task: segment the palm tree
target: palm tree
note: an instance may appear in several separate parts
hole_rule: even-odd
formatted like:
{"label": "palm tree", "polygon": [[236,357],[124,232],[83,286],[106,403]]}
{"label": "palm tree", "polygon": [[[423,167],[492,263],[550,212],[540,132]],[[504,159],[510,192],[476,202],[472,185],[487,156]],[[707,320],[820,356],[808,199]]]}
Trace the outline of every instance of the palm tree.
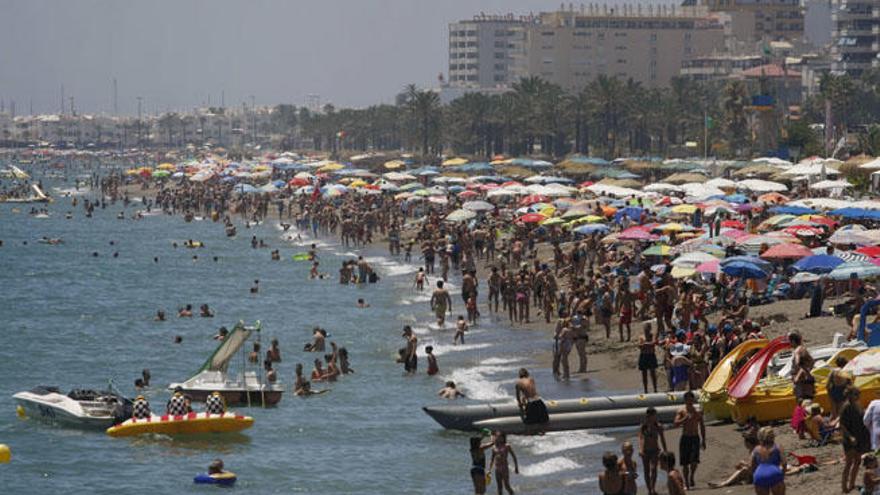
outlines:
{"label": "palm tree", "polygon": [[431,149],[431,144],[439,138],[438,134],[440,115],[440,101],[437,92],[426,90],[417,90],[413,85],[409,85],[407,92],[407,104],[410,113],[414,121],[417,140],[421,144],[422,154],[428,156]]}
{"label": "palm tree", "polygon": [[730,81],[725,88],[723,105],[725,129],[732,154],[737,157],[744,149],[748,136],[748,125],[746,112],[747,100],[748,96],[745,84],[741,81]]}

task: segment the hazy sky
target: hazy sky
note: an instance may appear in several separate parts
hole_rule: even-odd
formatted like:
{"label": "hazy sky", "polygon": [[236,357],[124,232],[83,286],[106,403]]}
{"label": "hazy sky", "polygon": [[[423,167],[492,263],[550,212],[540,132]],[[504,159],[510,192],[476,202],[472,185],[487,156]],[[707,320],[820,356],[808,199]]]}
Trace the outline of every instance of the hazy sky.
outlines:
{"label": "hazy sky", "polygon": [[136,113],[136,95],[144,96],[145,111],[190,108],[210,101],[216,105],[223,90],[227,106],[238,104],[254,95],[258,104],[285,102],[303,105],[308,94],[320,94],[322,103],[330,101],[339,106],[362,106],[378,102],[392,102],[395,93],[406,84],[433,85],[447,64],[447,23],[480,13],[526,13],[557,9],[559,1],[521,0],[87,0],[0,0],[0,99],[16,101],[18,115],[26,113],[32,100],[35,113],[58,112],[62,83],[67,97],[74,96],[77,110],[84,112],[112,111],[112,78],[117,78],[120,113]]}

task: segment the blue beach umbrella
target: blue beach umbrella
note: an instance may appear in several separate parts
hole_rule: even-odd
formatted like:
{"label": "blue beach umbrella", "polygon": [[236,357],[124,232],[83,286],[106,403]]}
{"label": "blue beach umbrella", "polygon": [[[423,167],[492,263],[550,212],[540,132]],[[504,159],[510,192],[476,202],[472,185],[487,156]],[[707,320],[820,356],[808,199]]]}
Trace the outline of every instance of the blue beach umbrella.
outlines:
{"label": "blue beach umbrella", "polygon": [[755,264],[744,261],[736,261],[722,265],[721,270],[724,273],[731,276],[749,279],[759,279],[767,277],[767,272],[764,271]]}
{"label": "blue beach umbrella", "polygon": [[817,211],[807,207],[797,206],[777,206],[769,209],[770,212],[774,214],[804,215],[811,214],[817,214]]}
{"label": "blue beach umbrella", "polygon": [[756,256],[750,256],[744,255],[742,256],[734,256],[724,259],[719,263],[722,267],[728,264],[740,262],[748,263],[754,265],[760,269],[767,272],[772,271],[772,263]]}
{"label": "blue beach umbrella", "polygon": [[576,233],[586,235],[590,235],[596,232],[608,232],[609,228],[604,224],[585,224],[574,229],[573,231]]}
{"label": "blue beach umbrella", "polygon": [[839,265],[830,272],[828,276],[834,280],[848,280],[854,275],[860,279],[868,278],[880,275],[880,266],[874,264],[868,261],[850,261]]}
{"label": "blue beach umbrella", "polygon": [[803,258],[792,265],[793,269],[797,271],[805,271],[813,273],[828,273],[840,265],[844,263],[839,257],[828,255],[819,254]]}

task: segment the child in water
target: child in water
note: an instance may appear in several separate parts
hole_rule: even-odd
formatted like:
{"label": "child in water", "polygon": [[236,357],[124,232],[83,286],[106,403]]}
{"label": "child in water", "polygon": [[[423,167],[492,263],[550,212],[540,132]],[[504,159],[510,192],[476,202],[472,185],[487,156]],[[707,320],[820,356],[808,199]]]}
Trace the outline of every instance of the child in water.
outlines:
{"label": "child in water", "polygon": [[470,323],[475,325],[477,322],[478,311],[476,297],[471,295],[466,302],[466,307],[468,315],[468,319]]}
{"label": "child in water", "polygon": [[419,268],[415,278],[414,284],[414,288],[419,291],[423,291],[426,279],[425,273],[423,268]]}
{"label": "child in water", "polygon": [[427,358],[428,363],[427,372],[428,376],[433,376],[439,372],[439,368],[437,360],[433,353],[433,346],[426,346],[425,351]]}
{"label": "child in water", "polygon": [[465,332],[467,332],[469,328],[468,324],[462,315],[459,315],[456,325],[456,332],[454,335],[453,346],[460,342],[461,344],[465,344],[464,338]]}

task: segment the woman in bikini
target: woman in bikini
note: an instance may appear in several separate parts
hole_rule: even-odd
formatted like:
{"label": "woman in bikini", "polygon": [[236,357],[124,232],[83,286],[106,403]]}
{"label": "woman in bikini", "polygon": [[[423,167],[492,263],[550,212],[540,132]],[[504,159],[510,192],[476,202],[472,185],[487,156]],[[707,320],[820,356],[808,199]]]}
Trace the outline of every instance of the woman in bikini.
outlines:
{"label": "woman in bikini", "polygon": [[649,495],[656,495],[656,486],[659,458],[659,452],[668,450],[662,426],[657,422],[657,411],[652,407],[647,409],[646,416],[639,429],[638,435],[639,453],[642,461],[645,477],[645,482]]}
{"label": "woman in bikini", "polygon": [[514,493],[510,485],[510,477],[508,461],[508,454],[514,459],[515,474],[519,474],[518,461],[516,456],[511,446],[506,443],[506,434],[502,433],[498,433],[495,438],[490,465],[490,470],[494,467],[495,471],[496,481],[498,488],[498,494],[502,495],[505,487],[510,495]]}
{"label": "woman in bikini", "polygon": [[486,493],[486,463],[485,450],[493,446],[492,442],[483,445],[481,437],[470,437],[470,454],[472,463],[470,472],[475,491],[475,495],[482,495]]}

